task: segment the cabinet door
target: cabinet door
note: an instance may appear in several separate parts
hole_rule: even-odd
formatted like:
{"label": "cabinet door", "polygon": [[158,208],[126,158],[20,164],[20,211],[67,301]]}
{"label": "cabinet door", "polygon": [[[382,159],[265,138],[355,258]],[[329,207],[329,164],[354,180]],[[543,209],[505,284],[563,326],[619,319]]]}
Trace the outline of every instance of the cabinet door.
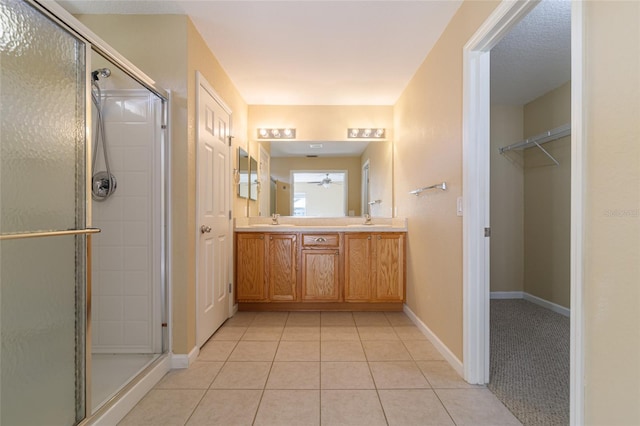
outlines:
{"label": "cabinet door", "polygon": [[237,233],[236,240],[236,293],[238,301],[262,301],[267,300],[265,260],[265,243],[263,234],[251,233]]}
{"label": "cabinet door", "polygon": [[269,236],[268,247],[268,275],[270,300],[275,301],[296,301],[296,278],[297,274],[296,257],[296,251],[297,236],[294,234],[274,234]]}
{"label": "cabinet door", "polygon": [[311,249],[309,250],[302,250],[302,299],[308,301],[340,301],[339,263],[339,249]]}
{"label": "cabinet door", "polygon": [[404,300],[404,293],[405,279],[404,274],[405,268],[404,249],[405,245],[404,234],[399,234],[386,233],[374,235],[375,247],[375,285],[376,299],[380,301],[400,301]]}
{"label": "cabinet door", "polygon": [[345,246],[345,301],[367,301],[372,299],[372,238],[371,234],[353,234],[347,233],[344,238]]}

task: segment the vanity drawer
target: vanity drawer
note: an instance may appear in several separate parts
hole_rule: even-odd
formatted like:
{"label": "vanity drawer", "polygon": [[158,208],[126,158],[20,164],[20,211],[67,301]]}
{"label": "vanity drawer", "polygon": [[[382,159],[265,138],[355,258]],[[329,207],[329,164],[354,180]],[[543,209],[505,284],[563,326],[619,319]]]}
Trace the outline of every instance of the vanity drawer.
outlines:
{"label": "vanity drawer", "polygon": [[330,234],[302,234],[302,245],[305,247],[339,247],[340,239],[338,233],[334,233]]}

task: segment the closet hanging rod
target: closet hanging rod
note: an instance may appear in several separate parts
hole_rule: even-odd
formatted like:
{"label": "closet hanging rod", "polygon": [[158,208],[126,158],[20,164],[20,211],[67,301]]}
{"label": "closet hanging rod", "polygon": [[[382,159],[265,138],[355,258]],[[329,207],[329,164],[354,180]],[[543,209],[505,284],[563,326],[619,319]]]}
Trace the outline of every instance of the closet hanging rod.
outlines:
{"label": "closet hanging rod", "polygon": [[571,126],[569,122],[567,124],[560,126],[532,137],[507,146],[499,148],[500,154],[504,154],[504,152],[517,149],[524,149],[533,146],[537,146],[542,149],[539,145],[567,136],[571,134]]}

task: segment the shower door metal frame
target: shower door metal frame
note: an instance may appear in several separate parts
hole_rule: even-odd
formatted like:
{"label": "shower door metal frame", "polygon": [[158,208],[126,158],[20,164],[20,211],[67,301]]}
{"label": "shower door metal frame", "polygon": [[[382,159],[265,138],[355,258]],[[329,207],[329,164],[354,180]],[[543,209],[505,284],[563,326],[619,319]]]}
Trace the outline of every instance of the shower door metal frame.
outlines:
{"label": "shower door metal frame", "polygon": [[[170,236],[167,224],[169,219],[168,210],[170,204],[168,156],[170,146],[169,113],[170,93],[158,86],[154,81],[75,18],[57,3],[39,0],[23,0],[75,37],[84,43],[85,68],[85,146],[86,177],[85,186],[85,224],[92,224],[91,195],[91,172],[92,144],[87,142],[92,140],[91,102],[91,58],[89,54],[92,50],[101,55],[138,83],[161,99],[163,105],[160,147],[161,169],[160,177],[161,181],[160,202],[162,206],[160,229],[164,231],[160,234],[161,248],[161,296],[162,351],[159,358],[136,377],[143,375],[157,364],[165,354],[170,353],[171,343],[171,333],[169,327],[171,320],[170,301],[168,297],[170,286],[170,256],[166,245],[170,243]],[[101,231],[98,229],[89,227],[82,230],[59,231],[33,234],[32,237],[63,235],[86,235],[85,246],[86,263],[85,268],[85,334],[84,338],[85,348],[84,417],[79,424],[85,424],[90,419],[98,415],[132,386],[131,381],[109,401],[93,414],[91,412],[91,309],[91,234]],[[19,234],[1,236],[1,239],[29,238],[29,235]]]}

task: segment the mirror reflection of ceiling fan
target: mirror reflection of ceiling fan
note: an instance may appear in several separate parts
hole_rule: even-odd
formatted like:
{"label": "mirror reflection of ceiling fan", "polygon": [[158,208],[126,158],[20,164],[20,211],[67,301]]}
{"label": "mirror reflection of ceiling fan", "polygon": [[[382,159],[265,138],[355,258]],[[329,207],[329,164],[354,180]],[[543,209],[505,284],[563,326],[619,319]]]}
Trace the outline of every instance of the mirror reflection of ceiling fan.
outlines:
{"label": "mirror reflection of ceiling fan", "polygon": [[329,173],[327,173],[325,177],[320,181],[312,181],[307,183],[313,184],[317,184],[318,186],[322,186],[326,188],[332,184],[336,184],[341,185],[344,183],[339,181],[334,181],[329,177]]}

